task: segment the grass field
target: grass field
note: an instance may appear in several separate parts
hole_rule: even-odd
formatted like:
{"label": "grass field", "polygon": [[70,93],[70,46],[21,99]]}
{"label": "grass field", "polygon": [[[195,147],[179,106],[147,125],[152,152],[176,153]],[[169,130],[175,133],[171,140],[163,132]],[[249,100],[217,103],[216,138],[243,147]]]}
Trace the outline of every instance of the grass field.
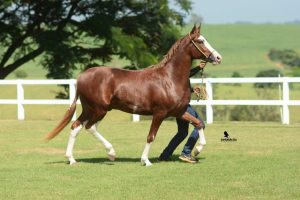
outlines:
{"label": "grass field", "polygon": [[[173,161],[158,163],[157,158],[176,130],[176,124],[172,121],[167,121],[162,124],[149,156],[154,165],[150,168],[142,167],[140,163],[140,157],[145,143],[150,121],[144,121],[137,123],[133,123],[128,120],[128,115],[115,110],[107,116],[99,126],[100,132],[113,144],[117,154],[116,162],[109,162],[106,158],[104,148],[98,141],[85,131],[78,136],[74,154],[79,162],[73,166],[68,166],[64,154],[70,128],[66,128],[57,138],[47,143],[42,140],[43,135],[55,125],[57,121],[28,121],[0,120],[0,151],[1,161],[0,165],[1,199],[161,199],[299,199],[300,151],[300,125],[283,126],[277,123],[219,123],[207,126],[206,132],[207,145],[200,157],[200,162],[196,164],[181,163],[178,159],[183,143],[179,146],[172,157]],[[233,137],[237,139],[237,142],[220,142],[225,130]]]}
{"label": "grass field", "polygon": [[[200,162],[193,165],[180,162],[177,158],[184,144],[178,147],[173,157],[173,161],[160,163],[156,162],[157,158],[162,150],[176,131],[176,125],[174,121],[165,121],[161,127],[150,152],[150,160],[155,164],[151,168],[141,167],[140,162],[140,157],[145,144],[150,121],[146,120],[134,124],[130,120],[130,115],[116,111],[110,112],[99,127],[100,132],[114,145],[118,157],[115,162],[109,162],[106,158],[105,151],[101,144],[85,131],[79,135],[75,148],[75,157],[80,162],[74,166],[68,166],[64,155],[69,131],[67,127],[59,136],[49,143],[45,143],[42,138],[45,133],[54,127],[65,111],[67,106],[45,106],[25,105],[26,121],[16,121],[16,105],[0,105],[0,199],[161,199],[300,199],[300,156],[300,131],[299,106],[290,107],[291,115],[291,125],[285,126],[278,123],[247,122],[242,123],[228,122],[215,122],[206,128],[207,145],[200,157]],[[235,70],[242,75],[253,77],[261,70],[270,69],[281,69],[289,76],[290,70],[268,60],[266,55],[271,48],[300,50],[299,37],[300,25],[203,25],[203,33],[210,42],[225,57],[222,65],[216,67],[209,65],[206,70],[210,77],[230,77]],[[225,85],[218,85],[214,94],[214,99],[259,99],[251,84],[241,86]],[[58,86],[25,86],[25,99],[53,99]],[[29,74],[28,79],[44,79],[46,72],[37,62],[30,62],[21,68]],[[16,88],[12,86],[0,86],[0,99],[16,99]],[[296,83],[290,92],[290,98],[294,100],[300,100],[300,85]],[[238,139],[237,142],[220,142],[225,130],[229,132],[230,136]],[[121,67],[123,62],[115,59],[111,65]],[[279,94],[274,90],[273,95],[265,98],[277,99]],[[181,31],[186,34],[191,28],[187,27]],[[7,79],[15,79],[14,73]]]}

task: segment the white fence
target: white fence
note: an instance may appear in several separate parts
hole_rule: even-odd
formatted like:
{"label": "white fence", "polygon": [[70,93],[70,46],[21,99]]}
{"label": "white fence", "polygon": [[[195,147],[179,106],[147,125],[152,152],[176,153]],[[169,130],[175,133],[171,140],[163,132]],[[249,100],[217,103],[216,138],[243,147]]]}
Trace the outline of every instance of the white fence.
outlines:
{"label": "white fence", "polygon": [[[208,124],[213,123],[213,105],[251,105],[264,106],[268,105],[281,106],[282,108],[282,124],[289,124],[289,106],[300,106],[300,100],[289,100],[289,83],[294,82],[300,83],[300,77],[293,78],[287,77],[280,77],[276,78],[274,77],[272,78],[207,78],[203,80],[205,84],[208,95],[208,99],[199,101],[191,100],[191,105],[206,105],[206,120]],[[28,104],[43,105],[47,105],[60,104],[67,105],[72,103],[75,96],[75,90],[76,80],[72,79],[68,80],[0,80],[0,85],[16,85],[17,89],[17,99],[0,99],[0,104],[14,104],[18,106],[18,120],[25,120],[25,114],[24,105]],[[282,99],[278,100],[213,100],[213,83],[231,83],[282,83]],[[52,99],[48,100],[40,100],[24,99],[24,85],[40,85],[42,84],[50,84],[59,85],[57,84],[69,85],[70,99],[66,100],[57,100]],[[202,79],[191,79],[191,84],[198,83],[202,83]],[[139,121],[139,115],[133,115],[133,121]],[[74,114],[73,119],[77,118]]]}

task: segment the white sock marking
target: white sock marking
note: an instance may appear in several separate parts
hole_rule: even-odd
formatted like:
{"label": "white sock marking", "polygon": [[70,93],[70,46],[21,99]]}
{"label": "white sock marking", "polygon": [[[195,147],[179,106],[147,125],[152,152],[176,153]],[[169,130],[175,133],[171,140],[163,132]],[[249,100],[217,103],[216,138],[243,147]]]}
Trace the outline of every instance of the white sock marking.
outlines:
{"label": "white sock marking", "polygon": [[112,144],[103,137],[97,130],[95,125],[93,125],[90,129],[86,129],[95,136],[104,146],[108,155],[109,160],[114,161],[115,159],[115,155],[116,155],[115,151],[112,146]]}
{"label": "white sock marking", "polygon": [[141,159],[142,164],[147,166],[151,166],[153,164],[149,161],[148,156],[152,142],[150,143],[146,143]]}
{"label": "white sock marking", "polygon": [[82,125],[79,125],[79,126],[73,129],[70,134],[69,137],[66,153],[66,157],[69,159],[70,163],[71,166],[73,164],[76,163],[76,161],[73,156],[73,149],[74,147],[77,134],[79,133],[82,127]]}

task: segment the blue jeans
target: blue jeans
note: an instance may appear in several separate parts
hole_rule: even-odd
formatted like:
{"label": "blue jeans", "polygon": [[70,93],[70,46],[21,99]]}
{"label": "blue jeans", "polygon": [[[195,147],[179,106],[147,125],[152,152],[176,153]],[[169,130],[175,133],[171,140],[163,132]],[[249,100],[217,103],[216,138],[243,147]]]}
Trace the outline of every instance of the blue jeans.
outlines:
{"label": "blue jeans", "polygon": [[[160,159],[165,160],[166,160],[172,155],[174,151],[183,140],[187,137],[189,128],[189,122],[177,118],[176,121],[177,121],[178,131],[176,135],[172,138],[168,145],[164,150],[160,156]],[[194,128],[188,140],[183,149],[182,154],[191,154],[192,150],[194,147],[199,137],[198,129]],[[203,130],[205,127],[205,125],[203,121],[196,111],[195,111],[191,105],[188,105],[187,112],[195,117],[201,121]]]}

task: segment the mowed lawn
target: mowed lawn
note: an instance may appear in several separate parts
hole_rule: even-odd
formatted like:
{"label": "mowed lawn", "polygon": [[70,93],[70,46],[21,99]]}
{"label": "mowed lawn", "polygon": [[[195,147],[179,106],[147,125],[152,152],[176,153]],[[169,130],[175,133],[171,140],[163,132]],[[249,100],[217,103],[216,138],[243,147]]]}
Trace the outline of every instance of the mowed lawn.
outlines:
{"label": "mowed lawn", "polygon": [[[144,199],[277,199],[300,199],[300,155],[300,124],[287,126],[278,123],[217,123],[207,126],[206,133],[207,145],[200,156],[200,162],[196,164],[188,164],[179,161],[178,157],[184,144],[178,147],[170,162],[157,162],[157,158],[162,150],[176,131],[176,123],[172,121],[165,121],[162,125],[150,152],[150,160],[155,164],[151,167],[143,167],[140,163],[140,157],[145,144],[150,121],[142,121],[135,124],[129,120],[130,116],[115,110],[107,116],[99,126],[99,130],[113,145],[117,153],[117,158],[115,162],[108,161],[103,146],[93,137],[84,130],[77,138],[74,154],[78,162],[74,167],[68,165],[64,156],[69,130],[69,126],[57,137],[49,142],[45,142],[41,139],[47,131],[54,127],[57,121],[36,120],[32,121],[0,120],[0,184],[0,199]],[[225,129],[232,138],[236,138],[238,142],[221,142]]]}

